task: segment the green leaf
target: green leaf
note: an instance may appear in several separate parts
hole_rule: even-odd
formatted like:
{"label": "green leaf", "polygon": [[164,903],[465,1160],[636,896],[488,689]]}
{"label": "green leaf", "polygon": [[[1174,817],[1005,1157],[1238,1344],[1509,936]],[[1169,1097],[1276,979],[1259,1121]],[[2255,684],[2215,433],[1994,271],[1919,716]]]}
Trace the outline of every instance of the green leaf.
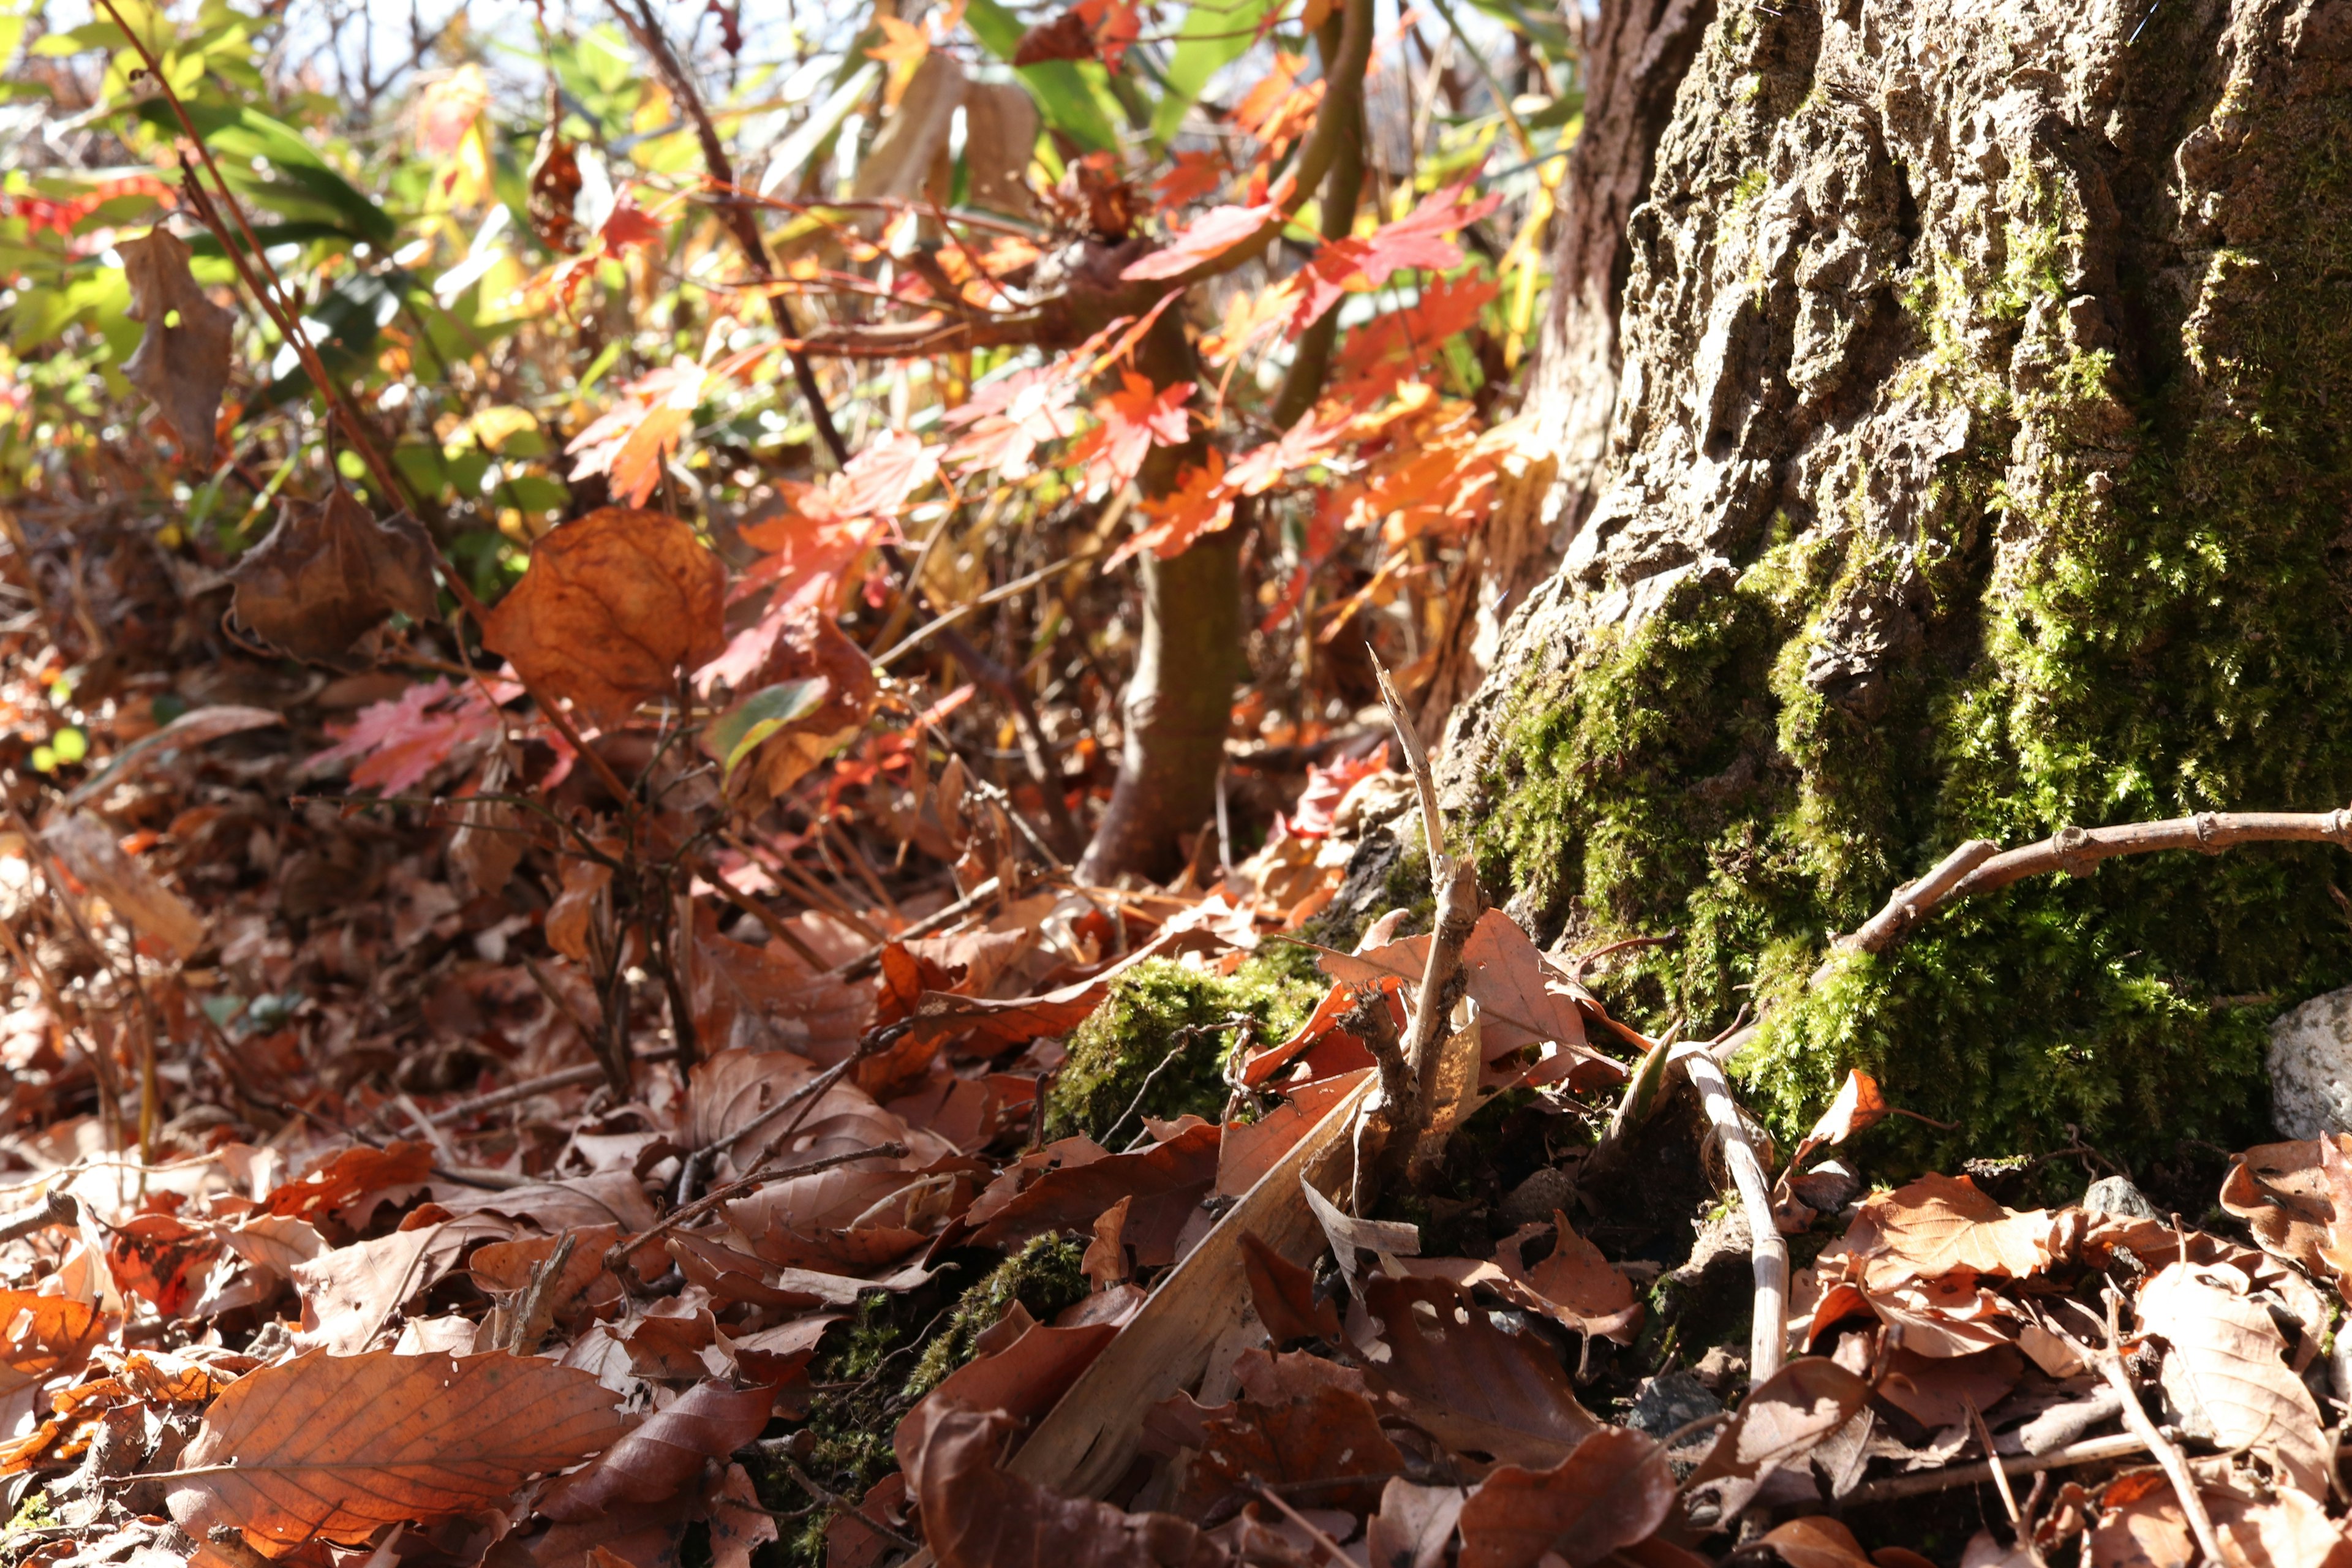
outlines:
{"label": "green leaf", "polygon": [[737,765],[766,739],[820,707],[829,694],[830,681],[822,676],[776,684],[756,691],[711,723],[709,734],[709,744],[722,762],[722,783],[730,779]]}
{"label": "green leaf", "polygon": [[[1099,65],[1090,64],[1083,69],[1071,61],[1055,61],[1018,68],[1015,73],[1037,102],[1045,121],[1093,150],[1114,150],[1119,143],[1113,119],[1118,104],[1096,82],[1108,80]],[[1010,62],[1026,29],[1016,14],[995,0],[969,0],[965,17],[973,33],[990,52]]]}
{"label": "green leaf", "polygon": [[[191,121],[219,159],[224,175],[239,193],[290,219],[326,222],[349,236],[389,251],[397,237],[396,226],[390,216],[336,171],[290,127],[249,107],[229,109],[199,103],[185,105]],[[168,104],[152,99],[138,105],[137,114],[167,139],[180,134],[178,123]],[[255,159],[268,167],[268,174],[255,169]]]}
{"label": "green leaf", "polygon": [[1155,109],[1151,127],[1152,141],[1162,147],[1173,139],[1188,110],[1216,72],[1249,50],[1257,26],[1271,7],[1267,0],[1199,0],[1185,14],[1166,73],[1168,89]]}

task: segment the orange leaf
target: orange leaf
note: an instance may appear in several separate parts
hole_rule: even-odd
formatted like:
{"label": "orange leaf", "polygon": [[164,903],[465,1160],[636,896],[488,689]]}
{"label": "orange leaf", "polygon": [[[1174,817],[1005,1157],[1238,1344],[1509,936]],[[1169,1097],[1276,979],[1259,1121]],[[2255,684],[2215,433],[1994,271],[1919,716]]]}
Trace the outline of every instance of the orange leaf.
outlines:
{"label": "orange leaf", "polygon": [[1147,547],[1163,561],[1183,552],[1202,533],[1223,531],[1233,522],[1235,494],[1225,484],[1225,466],[1222,453],[1212,447],[1207,466],[1185,469],[1176,492],[1160,500],[1143,501],[1140,509],[1151,522],[1125,542],[1105,564],[1106,571]]}
{"label": "orange leaf", "polygon": [[625,724],[641,700],[675,689],[679,677],[715,658],[723,648],[724,567],[686,523],[658,512],[608,507],[559,528],[539,542],[522,581],[490,612],[483,630],[484,646],[508,658],[523,676],[550,696],[568,699],[603,728]]}
{"label": "orange leaf", "polygon": [[230,1386],[210,1408],[182,1459],[167,1501],[173,1518],[201,1542],[220,1527],[240,1528],[253,1540],[290,1544],[317,1540],[358,1546],[388,1523],[432,1521],[509,1506],[515,1489],[531,1475],[564,1469],[610,1447],[626,1429],[611,1394],[590,1374],[541,1359],[493,1352],[464,1357],[380,1352],[347,1358],[315,1352],[255,1371]]}
{"label": "orange leaf", "polygon": [[895,16],[882,14],[874,18],[885,35],[885,42],[864,51],[868,58],[894,65],[918,63],[930,51],[929,38],[921,27]]}

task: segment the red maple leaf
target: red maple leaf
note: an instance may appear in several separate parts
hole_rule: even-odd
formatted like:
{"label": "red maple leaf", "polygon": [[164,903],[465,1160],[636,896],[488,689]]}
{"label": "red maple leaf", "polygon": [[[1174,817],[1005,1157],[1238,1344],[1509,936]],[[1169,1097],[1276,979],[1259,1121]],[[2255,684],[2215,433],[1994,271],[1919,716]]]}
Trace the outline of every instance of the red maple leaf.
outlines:
{"label": "red maple leaf", "polygon": [[1307,64],[1304,56],[1277,51],[1274,66],[1233,110],[1232,120],[1262,143],[1267,159],[1274,158],[1310,123],[1324,94],[1325,84],[1319,81],[1301,86],[1298,79]]}
{"label": "red maple leaf", "polygon": [[1160,500],[1143,501],[1140,509],[1152,521],[1123,543],[1104,566],[1107,571],[1147,547],[1163,560],[1185,551],[1201,534],[1223,530],[1233,522],[1235,494],[1225,483],[1225,466],[1222,454],[1212,447],[1207,466],[1185,469],[1176,491]]}
{"label": "red maple leaf", "polygon": [[575,480],[599,474],[607,475],[612,495],[619,503],[642,507],[659,480],[663,464],[677,447],[711,382],[709,371],[680,356],[668,367],[655,370],[623,386],[619,402],[569,442],[565,451],[580,458],[569,477]]}
{"label": "red maple leaf", "polygon": [[386,795],[400,795],[422,782],[462,746],[496,734],[499,719],[477,685],[456,686],[447,678],[410,685],[397,698],[373,703],[360,710],[350,725],[327,727],[337,744],[310,757],[305,769],[321,771],[348,764],[351,783],[356,788],[374,788]]}
{"label": "red maple leaf", "polygon": [[1353,784],[1369,775],[1384,771],[1387,748],[1383,747],[1370,756],[1361,758],[1342,757],[1328,764],[1310,763],[1307,782],[1287,825],[1290,833],[1300,837],[1323,837],[1332,831],[1337,808]]}
{"label": "red maple leaf", "polygon": [[913,494],[929,483],[939,470],[940,454],[909,432],[889,430],[868,444],[831,483],[831,501],[841,515],[894,516]]}
{"label": "red maple leaf", "polygon": [[1234,466],[1227,481],[1238,494],[1255,495],[1277,485],[1296,472],[1330,460],[1349,422],[1346,416],[1322,421],[1310,412],[1276,440],[1265,443],[1245,454]]}
{"label": "red maple leaf", "polygon": [[625,196],[617,200],[599,232],[605,256],[618,259],[630,246],[649,247],[658,242],[667,231],[668,224],[636,205],[630,198]]}
{"label": "red maple leaf", "polygon": [[946,414],[943,421],[967,432],[946,450],[946,458],[965,473],[994,468],[1016,476],[1024,471],[1037,444],[1068,437],[1078,429],[1079,417],[1070,407],[1078,389],[1061,364],[1028,367],[979,387],[969,401]]}
{"label": "red maple leaf", "polygon": [[1475,325],[1482,310],[1499,292],[1496,282],[1474,277],[1442,280],[1425,287],[1414,305],[1380,316],[1350,331],[1336,358],[1328,396],[1358,407],[1369,406],[1435,360],[1444,342]]}
{"label": "red maple leaf", "polygon": [[1169,245],[1126,267],[1121,275],[1125,280],[1135,281],[1178,277],[1218,257],[1257,234],[1276,214],[1271,203],[1254,206],[1221,205],[1210,210],[1192,224],[1172,234]]}
{"label": "red maple leaf", "polygon": [[1130,371],[1122,373],[1123,388],[1094,403],[1093,411],[1099,422],[1070,447],[1069,459],[1084,466],[1088,496],[1094,499],[1118,491],[1133,479],[1152,445],[1179,446],[1190,436],[1190,417],[1184,407],[1195,387],[1190,381],[1156,390],[1149,379]]}
{"label": "red maple leaf", "polygon": [[1141,25],[1137,5],[1130,0],[1079,0],[1071,10],[1087,22],[1100,62],[1112,72],[1119,69],[1126,51],[1140,38]]}
{"label": "red maple leaf", "polygon": [[1383,286],[1399,271],[1415,268],[1441,274],[1462,265],[1465,257],[1452,237],[1463,227],[1493,211],[1501,200],[1499,194],[1472,200],[1465,182],[1431,195],[1405,217],[1381,226],[1368,237],[1334,240],[1324,245],[1299,275],[1305,289],[1290,328],[1296,335],[1334,305],[1344,293],[1371,291]]}
{"label": "red maple leaf", "polygon": [[1220,151],[1181,151],[1172,154],[1171,168],[1151,184],[1159,210],[1164,213],[1178,209],[1217,189],[1229,175],[1232,168]]}

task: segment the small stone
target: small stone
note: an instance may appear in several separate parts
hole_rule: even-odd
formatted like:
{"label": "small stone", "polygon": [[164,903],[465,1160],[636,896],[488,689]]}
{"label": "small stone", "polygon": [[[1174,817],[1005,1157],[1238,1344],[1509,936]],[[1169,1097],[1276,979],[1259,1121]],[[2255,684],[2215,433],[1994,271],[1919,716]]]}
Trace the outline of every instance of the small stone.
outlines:
{"label": "small stone", "polygon": [[2108,1176],[2094,1182],[2085,1192],[2080,1205],[2086,1212],[2126,1218],[2162,1219],[2162,1215],[2147,1197],[2125,1176]]}
{"label": "small stone", "polygon": [[2273,1121],[2279,1131],[2293,1139],[2311,1139],[2352,1129],[2352,986],[2316,996],[2281,1015],[2272,1025],[2267,1063],[2273,1088]]}
{"label": "small stone", "polygon": [[1554,1167],[1547,1167],[1538,1170],[1507,1194],[1496,1206],[1496,1215],[1506,1223],[1517,1226],[1541,1224],[1550,1221],[1556,1212],[1564,1212],[1573,1197],[1576,1184],[1567,1172]]}
{"label": "small stone", "polygon": [[1721,1413],[1725,1406],[1691,1370],[1678,1370],[1649,1380],[1637,1395],[1623,1424],[1661,1441],[1690,1423]]}
{"label": "small stone", "polygon": [[1735,1386],[1746,1379],[1748,1373],[1747,1360],[1726,1346],[1711,1346],[1692,1370],[1693,1375],[1704,1387],[1717,1391]]}

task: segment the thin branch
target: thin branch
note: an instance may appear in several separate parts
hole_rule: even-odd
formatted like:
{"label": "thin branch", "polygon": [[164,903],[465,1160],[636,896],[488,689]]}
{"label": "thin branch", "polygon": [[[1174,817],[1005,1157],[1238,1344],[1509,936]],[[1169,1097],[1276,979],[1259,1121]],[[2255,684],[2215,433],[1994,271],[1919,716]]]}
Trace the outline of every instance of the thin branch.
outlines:
{"label": "thin branch", "polygon": [[[651,58],[656,69],[693,123],[707,174],[718,193],[721,216],[748,264],[761,282],[772,280],[775,273],[751,205],[737,193],[734,169],[698,89],[677,58],[647,0],[636,0],[634,16],[621,0],[611,0],[612,9]],[[782,292],[769,290],[767,296],[771,315],[793,363],[795,378],[816,430],[837,466],[845,468],[851,456],[834,419],[808,352],[802,346],[803,333]]]}
{"label": "thin branch", "polygon": [[604,1267],[619,1276],[630,1255],[682,1226],[710,1212],[721,1203],[769,1184],[794,1179],[860,1161],[876,1158],[903,1158],[907,1152],[906,1145],[893,1142],[830,1154],[779,1169],[765,1169],[765,1162],[740,1178],[714,1188],[701,1197],[676,1210],[642,1233],[616,1241],[605,1256]]}
{"label": "thin branch", "polygon": [[2105,1346],[2093,1356],[2104,1379],[2120,1395],[2124,1425],[2146,1445],[2171,1483],[2207,1563],[2220,1564],[2228,1561],[2183,1453],[2151,1421],[2140,1401],[2139,1394],[2123,1363],[2118,1326],[2119,1297],[2111,1288],[2105,1291],[2107,1313]]}
{"label": "thin branch", "polygon": [[70,1195],[53,1190],[47,1194],[40,1206],[0,1222],[0,1244],[22,1239],[40,1230],[56,1226],[72,1226],[79,1223],[79,1205]]}
{"label": "thin branch", "polygon": [[[2078,1441],[2038,1455],[2005,1456],[1999,1461],[2004,1472],[2013,1475],[2031,1475],[2045,1471],[2134,1457],[2149,1451],[2147,1443],[2139,1434],[2127,1432]],[[1928,1494],[1993,1480],[1994,1465],[1987,1461],[1890,1477],[1864,1485],[1843,1499],[1848,1508]]]}
{"label": "thin branch", "polygon": [[1705,1046],[1693,1046],[1678,1058],[1691,1083],[1700,1093],[1706,1114],[1718,1135],[1750,1233],[1754,1296],[1750,1352],[1750,1386],[1759,1385],[1781,1368],[1785,1352],[1790,1260],[1787,1247],[1776,1226],[1766,1176],[1721,1069]]}

